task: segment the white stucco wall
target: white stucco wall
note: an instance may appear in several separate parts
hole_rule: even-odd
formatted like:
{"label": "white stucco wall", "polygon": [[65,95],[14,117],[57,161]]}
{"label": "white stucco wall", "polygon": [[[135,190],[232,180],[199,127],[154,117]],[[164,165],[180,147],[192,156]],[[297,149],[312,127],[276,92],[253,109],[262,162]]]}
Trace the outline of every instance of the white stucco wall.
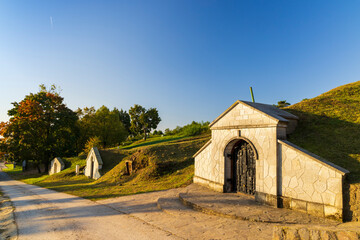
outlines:
{"label": "white stucco wall", "polygon": [[84,172],[85,176],[91,177],[91,165],[93,161],[93,179],[97,179],[101,177],[99,170],[102,169],[103,162],[100,155],[96,147],[92,148],[87,157],[86,162],[86,166]]}
{"label": "white stucco wall", "polygon": [[59,172],[63,170],[65,166],[64,162],[59,158],[57,157],[53,159],[50,164],[49,175],[51,175]]}
{"label": "white stucco wall", "polygon": [[278,140],[280,156],[282,165],[281,174],[282,187],[281,190],[281,195],[287,197],[332,206],[339,208],[343,208],[342,183],[342,178],[346,171],[332,164],[328,163],[312,154],[310,155],[302,149],[286,141]]}

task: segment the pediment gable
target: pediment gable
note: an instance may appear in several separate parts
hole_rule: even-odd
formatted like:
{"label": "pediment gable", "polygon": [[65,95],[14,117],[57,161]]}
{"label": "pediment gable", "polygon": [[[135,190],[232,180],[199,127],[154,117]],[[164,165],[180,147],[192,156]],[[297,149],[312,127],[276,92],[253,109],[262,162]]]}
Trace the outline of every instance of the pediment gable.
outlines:
{"label": "pediment gable", "polygon": [[94,160],[98,162],[99,165],[102,165],[103,163],[103,162],[98,149],[97,147],[93,147],[89,153],[87,157],[87,160],[92,157],[94,157]]}
{"label": "pediment gable", "polygon": [[64,163],[60,157],[55,157],[52,161],[54,162],[52,163],[57,163],[61,165],[62,167],[66,165]]}
{"label": "pediment gable", "polygon": [[286,123],[291,119],[297,119],[297,117],[283,110],[277,108],[271,105],[242,101],[238,100],[232,105],[209,125],[212,129],[228,127],[229,128],[239,126],[277,125],[280,121]]}

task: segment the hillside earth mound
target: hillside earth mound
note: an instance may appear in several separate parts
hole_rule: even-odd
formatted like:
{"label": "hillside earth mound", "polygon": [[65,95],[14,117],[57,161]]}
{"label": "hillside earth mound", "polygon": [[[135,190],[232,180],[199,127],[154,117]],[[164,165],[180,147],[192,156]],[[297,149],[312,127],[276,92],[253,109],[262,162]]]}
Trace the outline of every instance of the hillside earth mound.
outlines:
{"label": "hillside earth mound", "polygon": [[[194,170],[194,162],[192,155],[209,139],[209,135],[198,137],[178,140],[136,148],[129,150],[116,150],[123,156],[127,155],[118,164],[96,181],[96,185],[101,186],[116,185],[113,194],[120,190],[126,190],[126,194],[131,194],[139,191],[144,192],[162,190],[191,184]],[[132,162],[132,171],[130,175],[125,164],[129,161]],[[106,153],[103,157],[107,158]],[[114,150],[106,150],[109,151],[116,151]]]}
{"label": "hillside earth mound", "polygon": [[311,99],[306,99],[298,103],[285,108],[285,110],[291,112],[299,117],[298,125],[294,133],[289,136],[288,140],[299,146],[308,150],[350,171],[348,178],[349,183],[360,183],[360,81],[338,87]]}
{"label": "hillside earth mound", "polygon": [[[111,149],[107,149],[99,150],[104,163],[102,169],[100,170],[102,177],[97,180],[90,179],[82,174],[86,164],[86,154],[76,157],[64,159],[66,165],[66,169],[53,175],[33,173],[29,174],[22,172],[20,166],[7,172],[14,178],[29,184],[33,184],[61,192],[65,192],[71,194],[93,200],[96,200],[138,193],[163,190],[185,186],[191,183],[194,173],[194,163],[193,154],[205,144],[210,138],[209,134],[192,137],[185,137],[173,136],[148,139],[146,142],[140,141],[129,146],[121,146]],[[126,162],[132,162],[132,173],[128,174]],[[80,165],[80,175],[76,175],[75,171],[76,165]]]}

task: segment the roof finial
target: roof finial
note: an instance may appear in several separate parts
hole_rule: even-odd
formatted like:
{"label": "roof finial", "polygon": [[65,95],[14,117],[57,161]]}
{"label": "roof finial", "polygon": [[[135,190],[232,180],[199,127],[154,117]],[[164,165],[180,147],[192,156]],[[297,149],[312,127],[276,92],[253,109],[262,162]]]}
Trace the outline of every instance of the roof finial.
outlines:
{"label": "roof finial", "polygon": [[255,103],[254,95],[253,92],[252,87],[250,87],[250,91],[252,99],[252,102]]}

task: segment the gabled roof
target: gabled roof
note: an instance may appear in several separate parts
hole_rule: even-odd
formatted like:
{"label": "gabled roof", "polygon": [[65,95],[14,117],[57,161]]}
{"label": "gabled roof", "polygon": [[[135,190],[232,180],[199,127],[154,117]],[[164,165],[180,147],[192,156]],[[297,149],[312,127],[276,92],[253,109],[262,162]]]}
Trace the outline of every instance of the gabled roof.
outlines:
{"label": "gabled roof", "polygon": [[298,117],[294,115],[276,107],[272,105],[259,103],[238,100],[233,104],[225,111],[218,117],[212,122],[210,123],[209,127],[213,126],[218,121],[235,107],[239,104],[242,104],[254,109],[255,110],[261,113],[266,115],[271,118],[278,121],[284,122],[288,122],[288,119],[293,119],[297,121]]}
{"label": "gabled roof", "polygon": [[52,160],[54,161],[58,161],[61,165],[61,166],[65,166],[64,162],[63,161],[60,157],[56,157]]}
{"label": "gabled roof", "polygon": [[92,155],[91,154],[93,151],[95,155],[99,165],[103,165],[103,162],[98,149],[97,147],[93,147],[90,152],[88,156],[88,157]]}

